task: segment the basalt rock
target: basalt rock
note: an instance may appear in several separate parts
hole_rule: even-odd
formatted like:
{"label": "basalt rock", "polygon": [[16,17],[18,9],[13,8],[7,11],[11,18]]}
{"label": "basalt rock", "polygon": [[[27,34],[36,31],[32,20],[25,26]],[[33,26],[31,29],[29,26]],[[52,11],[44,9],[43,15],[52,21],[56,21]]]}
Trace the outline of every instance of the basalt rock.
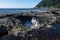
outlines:
{"label": "basalt rock", "polygon": [[8,35],[8,31],[6,27],[2,25],[1,27],[0,25],[0,37],[3,37],[4,35]]}
{"label": "basalt rock", "polygon": [[[9,35],[9,34],[13,34],[17,36],[19,32],[20,32],[27,29],[27,27],[24,27],[21,20],[22,20],[20,16],[20,18],[15,18],[17,17],[13,15],[12,17],[11,15],[9,16],[3,15],[5,16],[2,16],[4,18],[1,18],[1,15],[0,18],[0,36]],[[18,15],[16,16],[18,17]]]}

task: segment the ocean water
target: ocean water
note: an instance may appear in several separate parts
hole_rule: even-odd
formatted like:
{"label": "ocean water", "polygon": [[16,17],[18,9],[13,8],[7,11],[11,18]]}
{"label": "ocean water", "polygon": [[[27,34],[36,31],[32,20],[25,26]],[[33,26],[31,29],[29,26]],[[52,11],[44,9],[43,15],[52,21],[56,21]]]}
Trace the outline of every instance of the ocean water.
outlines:
{"label": "ocean water", "polygon": [[29,21],[24,22],[24,25],[27,27],[31,27],[32,25],[31,21],[27,20]]}
{"label": "ocean water", "polygon": [[41,9],[35,8],[0,8],[0,14],[11,14],[24,12],[28,12],[32,11],[36,12],[37,11],[42,12],[46,12],[48,10],[44,9],[39,8]]}
{"label": "ocean water", "polygon": [[60,23],[56,23],[54,26],[56,29],[56,31],[59,35],[60,33]]}

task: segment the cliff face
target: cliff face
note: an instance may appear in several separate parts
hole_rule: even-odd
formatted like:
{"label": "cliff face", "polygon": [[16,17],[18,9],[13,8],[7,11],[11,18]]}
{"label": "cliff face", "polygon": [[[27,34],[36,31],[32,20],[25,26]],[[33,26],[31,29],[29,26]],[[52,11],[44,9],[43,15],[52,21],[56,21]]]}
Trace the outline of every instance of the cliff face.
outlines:
{"label": "cliff face", "polygon": [[48,8],[52,8],[50,7],[55,8],[60,8],[60,0],[43,0],[35,6],[37,7],[35,8],[47,7]]}

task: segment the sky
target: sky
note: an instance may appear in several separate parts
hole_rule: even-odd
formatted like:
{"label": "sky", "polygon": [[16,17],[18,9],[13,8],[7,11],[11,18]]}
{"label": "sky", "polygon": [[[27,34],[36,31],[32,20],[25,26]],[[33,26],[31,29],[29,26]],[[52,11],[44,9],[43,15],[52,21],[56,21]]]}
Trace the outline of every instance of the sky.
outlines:
{"label": "sky", "polygon": [[0,8],[32,8],[36,6],[41,0],[0,0]]}

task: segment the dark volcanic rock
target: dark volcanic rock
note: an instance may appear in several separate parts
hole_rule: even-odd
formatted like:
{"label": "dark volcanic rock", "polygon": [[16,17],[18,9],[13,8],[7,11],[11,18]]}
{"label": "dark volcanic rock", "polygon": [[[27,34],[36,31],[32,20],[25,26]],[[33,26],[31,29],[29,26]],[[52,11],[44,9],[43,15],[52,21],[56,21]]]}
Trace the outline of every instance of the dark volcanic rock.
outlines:
{"label": "dark volcanic rock", "polygon": [[[44,30],[41,30],[41,28],[40,29],[33,29],[29,31],[23,32],[29,28],[25,27],[25,26],[24,27],[22,23],[28,20],[27,19],[31,20],[32,17],[27,17],[27,16],[20,16],[20,15],[19,16],[17,15],[17,17],[13,17],[13,16],[12,17],[9,16],[9,17],[6,17],[6,18],[1,18],[1,20],[0,20],[0,37],[1,39],[0,40],[60,40],[60,35],[57,32],[56,30],[53,30],[53,29],[44,29]],[[43,18],[41,18],[41,20],[39,18],[40,22],[42,21],[44,21],[44,22],[42,22],[43,23],[45,22],[45,20],[43,20]],[[20,21],[23,21],[23,22]],[[20,36],[20,35],[22,35]],[[26,18],[25,18],[26,17]],[[45,17],[44,17],[45,18]],[[25,35],[25,36],[24,35]],[[24,37],[23,37],[24,36]]]}
{"label": "dark volcanic rock", "polygon": [[0,37],[8,34],[8,31],[6,27],[2,26],[0,28]]}
{"label": "dark volcanic rock", "polygon": [[16,36],[11,34],[6,36],[2,38],[0,39],[2,40],[18,40]]}

